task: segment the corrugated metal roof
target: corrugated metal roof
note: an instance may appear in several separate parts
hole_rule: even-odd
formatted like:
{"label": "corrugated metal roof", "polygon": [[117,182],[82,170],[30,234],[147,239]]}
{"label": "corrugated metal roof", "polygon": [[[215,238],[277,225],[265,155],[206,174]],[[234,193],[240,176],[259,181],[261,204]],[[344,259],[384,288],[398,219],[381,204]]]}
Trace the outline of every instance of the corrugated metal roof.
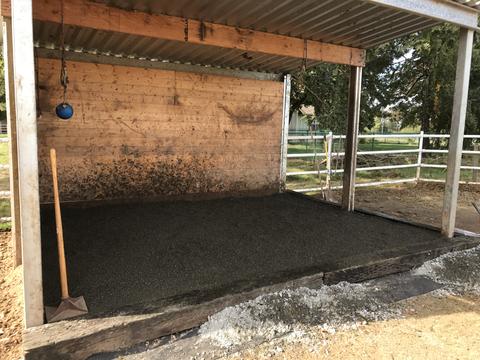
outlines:
{"label": "corrugated metal roof", "polygon": [[470,7],[474,9],[480,10],[480,1],[478,0],[451,0],[451,1]]}
{"label": "corrugated metal roof", "polygon": [[[437,25],[440,21],[389,8],[380,6],[361,0],[226,0],[219,1],[205,0],[96,0],[115,7],[154,14],[163,14],[223,24],[237,27],[361,48],[370,48],[395,38]],[[97,31],[92,29],[67,27],[66,36],[66,44],[73,50],[94,53],[168,61],[272,72],[287,72],[300,68],[302,64],[301,59],[246,52],[239,50],[146,38],[125,34]],[[35,22],[34,28],[37,45],[43,47],[59,47],[60,26],[55,24]],[[463,1],[465,5],[476,6],[473,2]],[[310,61],[308,65],[316,64]]]}
{"label": "corrugated metal roof", "polygon": [[425,18],[393,9],[379,6],[360,0],[244,0],[224,0],[220,1],[200,0],[100,0],[106,4],[128,10],[133,10],[156,14],[163,14],[199,20],[244,28],[297,37],[362,48],[369,48],[405,33],[415,32],[426,27],[436,25],[438,21]]}
{"label": "corrugated metal roof", "polygon": [[[279,73],[284,73],[300,69],[303,63],[302,59],[255,53],[247,53],[240,50],[200,45],[156,39],[110,32],[99,31],[91,29],[66,26],[65,31],[65,41],[67,50],[96,54],[143,59],[148,59],[154,61],[165,61],[237,69]],[[51,23],[34,22],[34,29],[37,47],[56,49],[60,48],[60,25]],[[308,61],[306,66],[313,66],[319,62]]]}

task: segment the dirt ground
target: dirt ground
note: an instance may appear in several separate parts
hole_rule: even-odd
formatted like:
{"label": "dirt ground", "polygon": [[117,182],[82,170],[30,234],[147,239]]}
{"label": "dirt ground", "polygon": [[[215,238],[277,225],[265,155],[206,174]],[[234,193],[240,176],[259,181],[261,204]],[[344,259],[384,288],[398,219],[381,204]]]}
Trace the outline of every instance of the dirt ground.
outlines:
{"label": "dirt ground", "polygon": [[479,359],[480,353],[480,298],[474,295],[438,297],[430,295],[424,295],[404,302],[407,314],[405,318],[376,322],[361,326],[357,329],[337,332],[333,334],[323,331],[310,334],[314,340],[306,344],[302,342],[296,343],[289,343],[279,342],[275,344],[268,343],[228,358],[230,360],[281,359],[316,360],[326,359],[335,360],[379,359],[384,360],[399,359],[426,360],[449,359]]}
{"label": "dirt ground", "polygon": [[[389,187],[357,188],[355,198],[357,208],[362,208],[373,211],[381,212],[420,223],[428,224],[439,227],[441,222],[441,214],[443,202],[443,191],[444,185],[439,183],[428,183],[422,182],[416,185],[410,184],[398,185]],[[472,205],[472,201],[480,202],[480,187],[474,186],[462,185],[460,189],[457,212],[456,227],[462,229],[474,232],[480,233],[480,216],[476,211]]]}
{"label": "dirt ground", "polygon": [[0,232],[0,359],[5,360],[15,360],[21,358],[22,324],[23,311],[22,306],[22,289],[21,285],[22,267],[14,268],[13,261],[10,232]]}

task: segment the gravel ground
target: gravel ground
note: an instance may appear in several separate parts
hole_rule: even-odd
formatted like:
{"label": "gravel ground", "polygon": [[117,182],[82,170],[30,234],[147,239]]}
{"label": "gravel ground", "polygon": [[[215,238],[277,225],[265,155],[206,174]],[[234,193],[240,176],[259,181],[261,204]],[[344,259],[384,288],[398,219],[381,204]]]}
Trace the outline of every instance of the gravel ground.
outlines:
{"label": "gravel ground", "polygon": [[[83,295],[93,315],[126,308],[143,310],[145,306],[167,299],[184,298],[189,294],[214,297],[284,281],[302,276],[364,264],[374,261],[450,245],[438,232],[360,213],[347,213],[336,207],[289,194],[280,194],[266,197],[232,198],[204,201],[191,201],[132,203],[79,208],[64,206],[62,215],[69,274],[69,283],[73,297]],[[56,305],[59,296],[56,236],[53,208],[42,208],[42,245],[45,305]]]}
{"label": "gravel ground", "polygon": [[[344,283],[312,289],[286,290],[262,296],[254,300],[224,310],[214,315],[199,329],[140,345],[120,354],[104,354],[93,359],[172,359],[250,359],[267,358],[290,359],[356,358],[367,359],[391,359],[396,354],[405,354],[397,358],[422,359],[475,359],[480,355],[480,340],[477,335],[480,305],[478,296],[480,288],[480,247],[445,255],[426,263],[421,267],[409,273],[400,274],[359,284]],[[365,349],[366,353],[349,353],[346,344],[354,351]],[[459,328],[449,329],[446,334],[444,328],[455,324]],[[376,341],[375,349],[371,346]]]}
{"label": "gravel ground", "polygon": [[472,249],[459,252],[454,252],[446,254],[427,262],[419,268],[412,272],[416,275],[428,277],[435,281],[444,285],[444,290],[453,293],[457,293],[461,294],[466,292],[480,295],[480,246]]}

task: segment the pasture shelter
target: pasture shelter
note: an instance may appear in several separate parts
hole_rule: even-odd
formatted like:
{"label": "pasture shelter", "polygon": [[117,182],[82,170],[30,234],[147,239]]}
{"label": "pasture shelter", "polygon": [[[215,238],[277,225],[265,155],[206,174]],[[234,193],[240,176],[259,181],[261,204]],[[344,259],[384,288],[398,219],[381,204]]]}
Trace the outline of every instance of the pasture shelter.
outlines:
{"label": "pasture shelter", "polygon": [[[200,325],[211,313],[266,292],[286,287],[311,286],[344,280],[357,281],[404,270],[444,252],[476,245],[475,239],[458,236],[454,226],[473,39],[478,23],[478,1],[461,0],[242,0],[156,0],[1,0],[11,155],[11,190],[17,263],[23,263],[26,334],[24,346],[27,358],[85,358],[95,353],[112,351]],[[458,61],[443,215],[441,229],[432,229],[354,210],[355,171],[362,74],[367,49],[395,38],[443,23],[448,22],[460,27]],[[290,72],[324,62],[343,64],[351,67],[343,197],[341,206],[317,201],[284,190],[289,112]],[[73,319],[45,325],[44,305],[56,305],[60,299],[49,149],[56,148],[71,293],[85,296],[90,312],[80,320]],[[65,99],[59,77],[65,63],[68,76],[66,99],[74,108],[73,117],[68,121],[57,118],[54,107]]]}

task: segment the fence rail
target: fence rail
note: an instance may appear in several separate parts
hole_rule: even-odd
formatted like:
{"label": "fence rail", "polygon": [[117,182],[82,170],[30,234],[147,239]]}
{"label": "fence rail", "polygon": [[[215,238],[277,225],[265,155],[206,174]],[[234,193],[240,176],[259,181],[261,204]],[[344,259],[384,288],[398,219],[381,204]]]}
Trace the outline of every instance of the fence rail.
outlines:
{"label": "fence rail", "polygon": [[[446,169],[448,165],[442,164],[431,164],[423,162],[423,154],[448,154],[448,150],[440,149],[425,149],[423,143],[423,139],[427,138],[434,139],[447,139],[451,136],[447,134],[426,134],[422,132],[416,134],[367,134],[359,135],[359,139],[418,139],[418,147],[414,149],[382,150],[358,151],[357,155],[367,156],[372,155],[416,154],[417,154],[417,161],[413,163],[393,165],[360,167],[356,167],[356,172],[377,171],[398,169],[417,168],[416,176],[412,178],[358,183],[356,183],[356,187],[374,186],[421,181],[429,181],[430,179],[421,178],[421,168],[433,168]],[[322,170],[296,171],[286,172],[287,177],[303,175],[314,175],[327,174],[326,184],[330,184],[332,175],[345,172],[343,169],[333,169],[331,165],[333,158],[341,158],[345,156],[345,152],[340,152],[332,151],[331,145],[333,140],[341,139],[345,139],[346,135],[338,135],[331,133],[324,135],[294,135],[288,137],[288,141],[298,141],[302,140],[306,141],[323,140],[330,146],[325,152],[316,152],[294,153],[287,154],[287,159],[299,159],[312,158],[325,159],[326,168]],[[310,192],[321,191],[327,189],[342,189],[342,186],[327,186],[319,187],[299,188],[291,189],[299,192]],[[463,150],[462,155],[480,155],[480,150]],[[460,169],[465,170],[480,171],[480,166],[470,166],[462,165]],[[480,139],[480,135],[465,135],[464,139]],[[435,182],[443,181],[444,180],[431,180]]]}

